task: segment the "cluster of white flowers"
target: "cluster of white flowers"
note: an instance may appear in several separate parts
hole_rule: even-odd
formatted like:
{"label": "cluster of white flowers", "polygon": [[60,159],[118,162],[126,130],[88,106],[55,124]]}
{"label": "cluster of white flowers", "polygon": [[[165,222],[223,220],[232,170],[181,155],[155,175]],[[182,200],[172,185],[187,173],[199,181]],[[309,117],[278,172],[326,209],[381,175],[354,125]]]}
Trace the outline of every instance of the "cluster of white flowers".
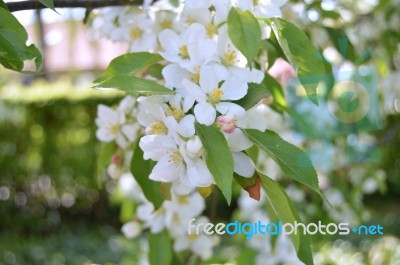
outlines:
{"label": "cluster of white flowers", "polygon": [[[246,128],[258,128],[261,124],[255,119],[251,125],[246,120],[251,114],[247,114],[245,109],[234,102],[246,96],[248,89],[248,83],[260,83],[264,77],[263,71],[247,67],[247,60],[233,44],[228,35],[226,20],[231,7],[236,7],[253,12],[255,16],[263,17],[280,16],[280,7],[285,1],[273,2],[268,0],[258,1],[239,0],[233,1],[228,0],[220,1],[198,1],[188,0],[176,7],[172,6],[169,1],[160,1],[142,8],[137,7],[108,9],[100,12],[93,20],[93,26],[100,34],[116,41],[130,42],[130,51],[148,51],[159,52],[168,63],[162,70],[165,86],[177,93],[166,96],[148,96],[138,98],[137,122],[144,128],[145,135],[140,140],[140,146],[144,153],[144,158],[158,161],[149,177],[153,180],[173,183],[173,191],[180,195],[188,194],[198,187],[207,187],[215,183],[213,178],[205,163],[202,143],[195,130],[195,122],[205,125],[217,124],[228,141],[234,160],[234,172],[243,177],[252,177],[255,170],[255,164],[243,151],[251,147],[251,143],[238,127],[241,125]],[[99,114],[98,124],[105,129],[99,131],[98,139],[105,140],[116,139],[121,148],[126,146],[126,140],[133,141],[137,134],[132,134],[133,125],[127,128],[123,115],[119,115],[120,111],[101,107]],[[102,121],[102,116],[113,115],[109,124]],[[267,32],[267,25],[260,22],[262,28]]]}
{"label": "cluster of white flowers", "polygon": [[[171,237],[174,241],[174,251],[179,252],[185,250],[189,250],[195,255],[199,256],[203,259],[207,259],[211,257],[213,248],[218,242],[218,238],[207,236],[203,234],[195,235],[188,235],[186,226],[191,218],[197,218],[198,221],[204,222],[208,222],[207,217],[201,215],[205,208],[205,200],[198,192],[193,189],[186,191],[182,194],[180,186],[186,187],[182,185],[175,185],[171,191],[171,196],[170,200],[165,200],[159,209],[155,209],[153,204],[146,199],[140,187],[130,172],[126,172],[129,167],[129,161],[132,156],[133,144],[137,139],[139,135],[153,129],[157,130],[157,126],[150,127],[145,125],[154,125],[153,119],[159,115],[163,115],[164,111],[150,113],[138,112],[137,102],[132,96],[126,96],[118,105],[112,108],[104,105],[98,105],[98,117],[96,121],[98,127],[96,135],[99,140],[105,142],[115,142],[118,148],[112,162],[108,167],[108,174],[114,179],[118,179],[118,190],[121,191],[125,198],[134,202],[137,206],[136,213],[131,222],[124,224],[121,231],[129,238],[134,238],[140,235],[146,229],[155,234],[167,229]],[[140,98],[139,102],[150,99],[152,98]],[[146,103],[140,105],[142,108]],[[126,161],[121,161],[124,157]],[[167,143],[161,143],[162,146]]]}
{"label": "cluster of white flowers", "polygon": [[117,108],[112,108],[105,105],[100,104],[98,107],[98,111],[97,115],[96,124],[98,127],[96,134],[97,137],[100,141],[107,142],[115,141],[120,148],[125,149],[137,139],[140,127],[136,120],[136,115],[137,115],[135,106],[136,100],[130,96],[126,96],[120,103]]}
{"label": "cluster of white flowers", "polygon": [[127,196],[134,196],[133,200],[137,203],[136,214],[131,222],[125,223],[122,227],[122,231],[127,238],[134,238],[139,236],[145,229],[149,229],[151,233],[156,234],[165,229],[169,232],[170,237],[174,240],[174,251],[179,252],[185,250],[189,250],[195,255],[208,260],[212,255],[212,249],[218,242],[218,238],[209,236],[204,234],[194,234],[188,235],[187,230],[187,225],[192,218],[196,218],[200,222],[209,222],[208,218],[201,215],[205,208],[205,199],[197,192],[193,192],[188,195],[178,195],[172,192],[170,200],[165,200],[160,208],[155,209],[153,204],[145,198],[140,188],[130,173],[124,173],[120,179],[119,186]]}

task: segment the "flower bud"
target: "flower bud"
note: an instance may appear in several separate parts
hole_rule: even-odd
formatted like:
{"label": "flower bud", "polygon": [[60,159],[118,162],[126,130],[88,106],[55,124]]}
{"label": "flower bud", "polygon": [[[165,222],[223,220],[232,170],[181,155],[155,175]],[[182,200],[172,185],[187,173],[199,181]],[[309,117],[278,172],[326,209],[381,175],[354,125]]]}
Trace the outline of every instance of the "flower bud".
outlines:
{"label": "flower bud", "polygon": [[199,157],[202,155],[203,151],[203,146],[201,141],[199,137],[197,136],[195,136],[193,137],[187,141],[186,146],[187,153],[189,157],[194,158]]}
{"label": "flower bud", "polygon": [[224,115],[226,116],[221,116],[217,118],[217,122],[218,122],[222,130],[226,133],[231,134],[235,130],[236,126],[236,119],[234,116],[228,115]]}

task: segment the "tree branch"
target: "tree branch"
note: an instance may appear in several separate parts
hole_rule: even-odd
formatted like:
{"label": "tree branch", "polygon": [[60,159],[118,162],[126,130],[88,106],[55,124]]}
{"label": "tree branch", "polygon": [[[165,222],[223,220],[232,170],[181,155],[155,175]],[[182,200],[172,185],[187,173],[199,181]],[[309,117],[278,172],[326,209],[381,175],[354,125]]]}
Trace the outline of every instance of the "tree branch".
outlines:
{"label": "tree branch", "polygon": [[[86,8],[95,8],[111,6],[135,5],[143,4],[143,0],[54,0],[54,4],[55,8],[75,8],[79,7]],[[36,0],[27,0],[29,1],[11,2],[6,3],[10,12],[20,11],[24,10],[41,9],[47,8],[43,4]]]}

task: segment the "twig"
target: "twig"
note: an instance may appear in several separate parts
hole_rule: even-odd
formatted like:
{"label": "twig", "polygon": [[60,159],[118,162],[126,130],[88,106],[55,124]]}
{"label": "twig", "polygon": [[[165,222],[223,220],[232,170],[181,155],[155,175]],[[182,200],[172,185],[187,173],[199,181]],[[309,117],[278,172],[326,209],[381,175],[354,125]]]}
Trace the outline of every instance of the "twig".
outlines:
{"label": "twig", "polygon": [[[79,7],[84,8],[95,8],[111,6],[135,5],[143,4],[143,0],[54,0],[54,4],[55,8],[75,8]],[[10,2],[6,3],[10,12],[20,11],[25,10],[34,10],[48,8],[40,2],[36,0],[28,0],[30,1]]]}

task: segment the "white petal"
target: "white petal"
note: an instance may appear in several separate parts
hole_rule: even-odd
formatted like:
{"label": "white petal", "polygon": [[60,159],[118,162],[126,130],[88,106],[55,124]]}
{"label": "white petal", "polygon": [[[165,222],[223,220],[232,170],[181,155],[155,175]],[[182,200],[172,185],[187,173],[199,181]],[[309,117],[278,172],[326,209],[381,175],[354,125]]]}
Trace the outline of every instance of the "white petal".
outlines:
{"label": "white petal", "polygon": [[215,72],[214,73],[214,68],[210,66],[204,66],[206,67],[202,67],[200,71],[200,78],[199,83],[202,90],[203,91],[206,93],[210,93],[212,92],[214,88],[218,87],[219,80]]}
{"label": "white petal", "polygon": [[115,135],[110,133],[110,131],[103,127],[101,127],[96,131],[96,135],[97,139],[98,139],[103,142],[109,142],[115,139]]}
{"label": "white petal", "polygon": [[194,123],[195,119],[193,115],[187,115],[179,122],[178,133],[185,137],[189,138],[195,134],[195,130]]}
{"label": "white petal", "polygon": [[205,125],[210,125],[214,123],[216,116],[216,111],[214,107],[211,104],[207,103],[199,103],[195,106],[194,111],[195,115],[198,122]]}
{"label": "white petal", "polygon": [[216,105],[216,109],[219,110],[217,111],[223,115],[229,115],[239,117],[243,117],[245,114],[245,109],[238,105],[234,103],[226,102],[221,102]]}
{"label": "white petal", "polygon": [[129,239],[132,239],[137,237],[141,232],[141,227],[140,223],[131,221],[133,222],[131,222],[125,223],[121,228],[122,233]]}
{"label": "white petal", "polygon": [[159,38],[160,43],[164,50],[169,53],[174,53],[178,54],[179,53],[180,39],[178,35],[173,31],[169,29],[165,29],[160,33]]}
{"label": "white petal", "polygon": [[170,159],[168,155],[160,159],[158,162],[154,167],[150,175],[149,174],[149,178],[156,181],[165,182],[170,182],[174,181],[179,178],[180,175],[182,175],[184,169],[182,164],[178,165],[170,162],[169,163]]}
{"label": "white petal", "polygon": [[174,242],[174,251],[176,252],[180,252],[186,249],[188,249],[189,245],[189,240],[187,239],[187,235],[183,235],[183,236],[177,238]]}
{"label": "white petal", "polygon": [[214,180],[205,163],[202,159],[196,159],[191,162],[193,163],[187,165],[188,169],[187,170],[189,181],[193,186],[198,187],[207,187],[213,184]]}
{"label": "white petal", "polygon": [[252,146],[252,144],[241,130],[237,128],[233,133],[226,135],[229,147],[233,152],[237,152],[241,151],[246,150]]}
{"label": "white petal", "polygon": [[187,80],[189,79],[184,79],[183,82],[183,84],[188,94],[197,101],[199,102],[203,102],[206,101],[206,95],[200,87],[191,81]]}
{"label": "white petal", "polygon": [[162,74],[165,80],[165,86],[172,88],[182,88],[183,86],[182,80],[186,79],[185,78],[189,79],[190,75],[188,71],[182,68],[177,64],[170,64],[166,66],[162,69]]}
{"label": "white petal", "polygon": [[129,139],[129,141],[133,142],[136,138],[137,136],[137,132],[139,128],[138,129],[138,124],[125,124],[127,125],[123,125],[121,131],[122,129],[123,134]]}
{"label": "white petal", "polygon": [[173,192],[178,195],[187,195],[191,193],[194,189],[193,184],[192,186],[188,180],[187,175],[186,177],[180,178],[173,182],[172,187]]}
{"label": "white petal", "polygon": [[204,39],[206,36],[206,31],[204,26],[198,23],[192,23],[182,34],[182,40],[186,43],[188,44],[193,43],[197,43],[200,39]]}
{"label": "white petal", "polygon": [[118,146],[124,149],[128,146],[128,142],[126,138],[120,133],[117,134],[115,139],[117,144],[118,144]]}
{"label": "white petal", "polygon": [[246,95],[248,90],[248,84],[242,81],[237,78],[232,78],[223,83],[222,87],[221,85],[221,89],[225,92],[224,93],[222,97],[223,100],[237,100],[242,98]]}
{"label": "white petal", "polygon": [[252,160],[245,154],[241,152],[235,152],[234,154],[233,152],[234,166],[234,172],[241,176],[248,178],[252,177],[254,174],[255,170],[255,166]]}
{"label": "white petal", "polygon": [[176,145],[172,138],[168,136],[164,135],[146,135],[141,138],[139,142],[139,147],[143,150],[144,154],[144,159],[151,159],[157,161],[163,157],[164,156],[165,156],[167,151],[172,148],[176,148]]}

